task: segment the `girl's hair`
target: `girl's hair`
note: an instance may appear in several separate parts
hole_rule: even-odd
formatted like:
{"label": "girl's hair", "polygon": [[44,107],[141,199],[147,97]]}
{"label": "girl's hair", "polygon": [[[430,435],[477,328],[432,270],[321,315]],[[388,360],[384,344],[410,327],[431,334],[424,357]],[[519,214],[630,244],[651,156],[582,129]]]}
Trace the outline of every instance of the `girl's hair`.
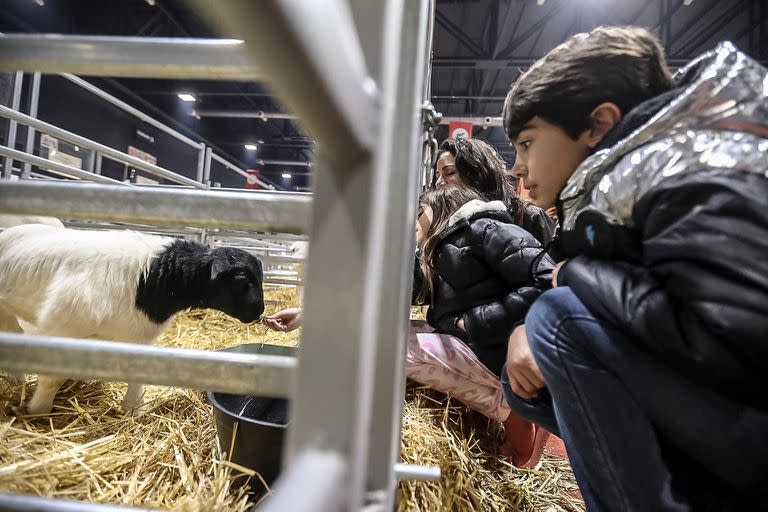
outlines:
{"label": "girl's hair", "polygon": [[432,222],[425,235],[425,241],[420,253],[420,267],[424,277],[426,289],[419,290],[419,298],[423,300],[432,297],[434,289],[433,279],[435,274],[434,258],[437,246],[437,238],[448,226],[449,219],[458,209],[471,200],[485,200],[478,192],[470,188],[453,185],[449,185],[438,189],[433,189],[423,193],[419,200],[419,211],[426,207],[431,207],[433,214]]}
{"label": "girl's hair", "polygon": [[432,188],[434,188],[437,178],[437,161],[443,154],[448,153],[454,157],[457,170],[463,184],[479,193],[485,201],[501,200],[510,212],[514,221],[520,225],[526,204],[517,194],[505,171],[506,165],[503,159],[491,145],[479,139],[458,138],[445,140],[440,146],[433,170]]}

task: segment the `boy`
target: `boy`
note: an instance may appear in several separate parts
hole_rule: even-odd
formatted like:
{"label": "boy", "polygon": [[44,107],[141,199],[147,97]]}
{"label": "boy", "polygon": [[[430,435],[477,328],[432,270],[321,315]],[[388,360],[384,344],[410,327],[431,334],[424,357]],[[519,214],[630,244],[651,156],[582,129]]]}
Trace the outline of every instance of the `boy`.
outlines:
{"label": "boy", "polygon": [[726,42],[695,60],[673,80],[666,67],[661,47],[650,31],[631,27],[601,27],[588,34],[576,35],[538,61],[512,85],[503,109],[504,126],[518,154],[514,170],[539,206],[547,208],[557,203],[561,224],[560,251],[571,258],[559,265],[553,278],[554,289],[542,295],[527,314],[526,323],[512,333],[502,384],[513,410],[563,437],[588,510],[762,509],[768,505],[768,399],[764,391],[768,378],[768,125],[767,70]]}

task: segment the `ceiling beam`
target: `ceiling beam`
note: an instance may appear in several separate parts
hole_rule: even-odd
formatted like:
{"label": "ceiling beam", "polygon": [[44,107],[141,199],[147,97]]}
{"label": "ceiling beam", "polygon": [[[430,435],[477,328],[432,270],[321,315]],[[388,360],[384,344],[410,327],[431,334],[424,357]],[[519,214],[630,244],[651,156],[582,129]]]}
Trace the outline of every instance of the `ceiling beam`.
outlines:
{"label": "ceiling beam", "polygon": [[445,14],[438,10],[435,14],[435,19],[438,25],[443,28],[462,45],[473,53],[475,56],[480,57],[485,56],[483,48],[474,41],[458,26],[449,19]]}
{"label": "ceiling beam", "polygon": [[501,56],[510,56],[519,45],[540,30],[560,12],[565,4],[563,0],[555,0],[548,4],[547,10],[539,20],[531,25],[528,29],[517,37],[513,38],[500,53]]}
{"label": "ceiling beam", "polygon": [[742,14],[746,6],[746,0],[741,0],[737,2],[731,3],[729,8],[720,16],[712,17],[710,23],[703,28],[691,38],[678,47],[676,51],[672,50],[673,55],[682,57],[689,56],[694,57],[690,53],[698,50],[701,45],[703,44],[734,19]]}

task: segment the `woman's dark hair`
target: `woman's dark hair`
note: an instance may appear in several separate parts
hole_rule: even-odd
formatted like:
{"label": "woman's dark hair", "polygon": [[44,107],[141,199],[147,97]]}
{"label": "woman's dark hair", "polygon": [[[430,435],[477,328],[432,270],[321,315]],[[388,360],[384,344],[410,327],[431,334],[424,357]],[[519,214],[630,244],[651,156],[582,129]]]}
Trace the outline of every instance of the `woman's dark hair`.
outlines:
{"label": "woman's dark hair", "polygon": [[485,201],[502,200],[517,224],[522,217],[526,203],[519,198],[505,171],[506,165],[499,153],[489,144],[479,139],[458,138],[445,140],[440,147],[435,162],[432,185],[434,189],[437,179],[437,161],[443,154],[448,153],[454,157],[457,170],[463,184],[479,193]]}

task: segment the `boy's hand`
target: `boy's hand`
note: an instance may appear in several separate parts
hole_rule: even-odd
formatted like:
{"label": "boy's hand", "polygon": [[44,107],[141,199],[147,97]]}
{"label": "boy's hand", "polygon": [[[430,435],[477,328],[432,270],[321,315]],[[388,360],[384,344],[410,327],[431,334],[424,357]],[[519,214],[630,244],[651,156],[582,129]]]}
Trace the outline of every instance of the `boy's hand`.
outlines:
{"label": "boy's hand", "polygon": [[529,347],[524,325],[520,325],[514,330],[509,339],[506,365],[506,369],[512,391],[517,395],[525,399],[530,399],[537,396],[537,391],[545,386],[544,379],[533,357]]}
{"label": "boy's hand", "polygon": [[459,317],[459,318],[456,323],[456,327],[460,330],[462,331],[466,331],[464,323],[463,317]]}
{"label": "boy's hand", "polygon": [[278,331],[288,332],[296,329],[301,326],[302,320],[302,310],[299,308],[289,308],[265,317],[265,322],[269,328]]}
{"label": "boy's hand", "polygon": [[552,287],[555,288],[558,286],[557,281],[557,277],[560,269],[567,261],[567,259],[556,264],[553,270],[552,275]]}

